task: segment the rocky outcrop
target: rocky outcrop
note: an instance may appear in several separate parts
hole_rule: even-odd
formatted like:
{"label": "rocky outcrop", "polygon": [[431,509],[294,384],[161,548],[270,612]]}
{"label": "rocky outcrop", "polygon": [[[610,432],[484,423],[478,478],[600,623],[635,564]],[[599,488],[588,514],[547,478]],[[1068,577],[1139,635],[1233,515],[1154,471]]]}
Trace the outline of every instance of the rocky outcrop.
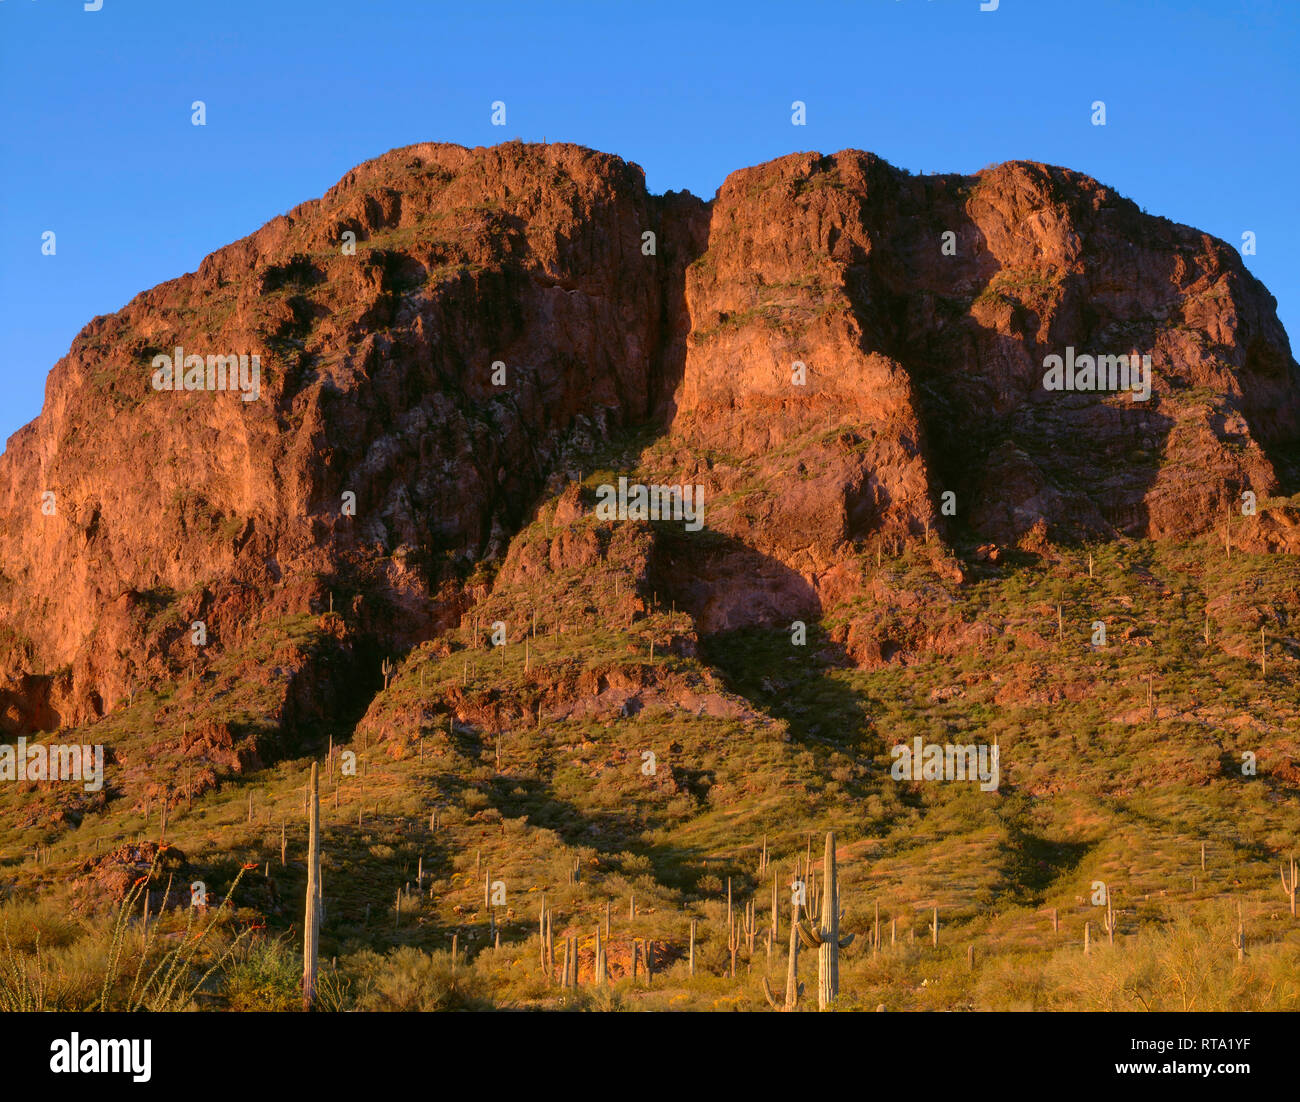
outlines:
{"label": "rocky outcrop", "polygon": [[[1300,427],[1300,376],[1272,299],[1225,243],[1145,213],[1100,183],[1062,168],[1011,162],[972,176],[913,177],[868,153],[796,154],[730,175],[711,205],[685,194],[650,195],[638,166],[575,146],[508,144],[484,150],[428,143],[394,151],[356,168],[330,190],[86,327],[51,373],[42,416],[12,437],[0,463],[0,717],[10,732],[93,720],[135,690],[196,665],[191,634],[197,620],[215,652],[248,642],[272,620],[339,606],[354,633],[396,651],[458,623],[487,583],[468,576],[478,561],[499,558],[544,497],[622,429],[650,423],[660,436],[644,468],[706,487],[708,538],[660,542],[639,556],[636,576],[680,594],[704,632],[816,612],[859,577],[846,557],[937,533],[974,546],[1127,535],[1176,538],[1216,528],[1247,488],[1263,500],[1294,491]],[[1151,398],[1044,390],[1044,358],[1071,350],[1087,355],[1150,355]],[[155,356],[259,356],[258,394],[153,389]],[[549,543],[517,550],[505,576],[579,570],[608,556],[598,532],[573,525],[582,503],[570,500]],[[1297,550],[1296,511],[1282,506],[1237,529],[1237,546]]]}
{"label": "rocky outcrop", "polygon": [[[205,260],[196,272],[143,293],[119,313],[91,321],[50,375],[43,416],[13,436],[0,463],[0,619],[14,637],[12,672],[71,666],[75,691],[55,709],[58,723],[92,718],[149,671],[146,615],[185,602],[164,647],[204,619],[211,648],[248,636],[268,616],[322,610],[334,589],[364,595],[352,612],[397,645],[429,633],[449,617],[437,589],[464,562],[501,551],[571,440],[596,440],[646,417],[663,397],[664,359],[680,340],[680,245],[704,205],[686,196],[650,197],[637,166],[574,146],[513,144],[487,150],[432,144],[401,149],[354,169],[320,200],[308,202]],[[260,395],[152,390],[153,357],[179,348],[187,355],[260,355]],[[10,676],[10,724],[48,713]],[[644,251],[646,232],[665,243]]]}
{"label": "rocky outcrop", "polygon": [[[797,154],[729,176],[713,205],[708,250],[690,268],[685,289],[693,327],[673,429],[682,439],[681,466],[714,490],[710,523],[810,575],[827,570],[844,544],[874,535],[918,535],[933,525],[1013,544],[1041,527],[1051,539],[1187,535],[1212,529],[1248,488],[1261,498],[1296,489],[1288,464],[1300,439],[1300,379],[1271,297],[1223,241],[1143,213],[1100,183],[1065,169],[1013,162],[970,176],[913,177],[864,152]],[[1045,390],[1045,358],[1079,354],[1151,357],[1151,397]]]}

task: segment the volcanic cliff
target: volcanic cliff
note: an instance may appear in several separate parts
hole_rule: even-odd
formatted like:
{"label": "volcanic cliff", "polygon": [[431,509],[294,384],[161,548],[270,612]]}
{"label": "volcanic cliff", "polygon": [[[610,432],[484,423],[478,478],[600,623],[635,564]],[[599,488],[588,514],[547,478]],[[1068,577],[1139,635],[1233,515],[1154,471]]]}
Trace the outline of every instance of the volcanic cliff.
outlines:
{"label": "volcanic cliff", "polygon": [[[711,203],[681,192],[652,196],[637,165],[575,146],[511,143],[487,149],[421,143],[359,165],[333,188],[85,327],[50,374],[42,415],[11,438],[0,466],[0,722],[10,734],[84,722],[111,712],[143,685],[204,676],[221,655],[246,654],[225,678],[275,680],[266,714],[286,732],[324,712],[365,709],[381,653],[404,649],[464,620],[497,584],[599,563],[608,546],[560,534],[539,552],[509,542],[548,499],[557,525],[590,509],[571,484],[611,440],[645,439],[644,473],[705,488],[707,531],[634,540],[629,616],[664,592],[683,605],[700,633],[788,620],[851,599],[864,585],[847,552],[933,540],[935,569],[959,582],[968,557],[989,544],[1040,550],[1057,541],[1185,537],[1237,520],[1230,539],[1259,550],[1300,550],[1296,507],[1279,499],[1300,487],[1300,374],[1271,297],[1226,243],[1144,212],[1102,184],[1067,169],[1016,161],[972,175],[913,176],[866,152],[799,153],[731,174]],[[1152,397],[1044,390],[1044,357],[1065,351],[1151,356]],[[188,353],[260,356],[261,395],[154,390],[152,360],[179,346]],[[303,613],[321,617],[311,644],[278,637],[272,660],[249,646],[268,625]],[[1261,505],[1242,525],[1240,495],[1250,489]]]}

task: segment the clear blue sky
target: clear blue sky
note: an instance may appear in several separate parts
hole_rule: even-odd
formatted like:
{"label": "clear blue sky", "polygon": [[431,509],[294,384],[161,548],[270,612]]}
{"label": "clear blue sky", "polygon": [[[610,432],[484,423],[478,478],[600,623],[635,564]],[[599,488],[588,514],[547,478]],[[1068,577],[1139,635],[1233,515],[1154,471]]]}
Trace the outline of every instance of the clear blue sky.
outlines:
{"label": "clear blue sky", "polygon": [[[911,171],[972,171],[1019,157],[1066,165],[1093,175],[1146,208],[1239,244],[1244,229],[1258,234],[1258,254],[1246,262],[1276,296],[1290,335],[1300,330],[1300,221],[1297,216],[1300,0],[1000,0],[997,12],[980,12],[980,0],[858,0],[852,3],[782,2],[528,3],[426,0],[102,0],[101,11],[83,11],[83,0],[0,0],[0,442],[39,412],[47,372],[91,317],[117,310],[139,291],[197,267],[203,256],[333,185],[352,165],[397,146],[431,139],[478,145],[510,139],[571,141],[621,155],[642,165],[652,191],[686,188],[708,198],[729,171],[796,150],[868,149]],[[507,103],[507,127],[489,125],[493,100]],[[790,104],[807,102],[807,127],[791,126]],[[1106,101],[1107,126],[1090,125],[1090,104]],[[207,126],[191,126],[191,102],[206,102]],[[41,255],[41,234],[56,231],[57,255]]]}

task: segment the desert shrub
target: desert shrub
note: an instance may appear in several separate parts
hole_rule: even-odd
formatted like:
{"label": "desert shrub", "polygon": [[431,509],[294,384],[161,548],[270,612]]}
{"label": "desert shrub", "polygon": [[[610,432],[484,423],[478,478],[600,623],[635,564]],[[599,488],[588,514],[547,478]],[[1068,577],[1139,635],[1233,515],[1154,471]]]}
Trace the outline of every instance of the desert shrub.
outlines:
{"label": "desert shrub", "polygon": [[225,968],[221,991],[232,1011],[283,1011],[295,1009],[301,1004],[301,988],[302,968],[300,957],[284,940],[261,938],[249,943]]}
{"label": "desert shrub", "polygon": [[357,1009],[367,1011],[415,1011],[424,1012],[458,1009],[482,1008],[482,984],[473,965],[460,964],[453,968],[451,954],[444,952],[429,953],[404,945],[384,956],[367,949],[347,961],[347,976],[354,981],[357,992],[355,1003]]}

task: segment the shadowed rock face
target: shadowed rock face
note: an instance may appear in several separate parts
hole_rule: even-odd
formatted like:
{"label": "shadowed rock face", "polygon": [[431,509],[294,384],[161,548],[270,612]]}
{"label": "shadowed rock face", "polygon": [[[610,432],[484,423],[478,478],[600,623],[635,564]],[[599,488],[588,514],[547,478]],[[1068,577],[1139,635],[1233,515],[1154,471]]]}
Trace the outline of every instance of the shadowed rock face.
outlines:
{"label": "shadowed rock face", "polygon": [[[711,205],[686,194],[649,195],[636,165],[574,146],[509,144],[485,150],[430,143],[398,150],[353,169],[337,186],[84,329],[50,375],[43,414],[13,437],[0,463],[0,724],[13,731],[90,719],[186,649],[190,619],[204,619],[213,649],[250,637],[269,618],[323,608],[332,594],[386,645],[401,646],[453,623],[468,601],[456,564],[500,555],[556,474],[578,471],[589,448],[630,425],[657,423],[665,475],[705,485],[714,542],[698,561],[676,546],[667,557],[689,574],[703,630],[746,623],[745,608],[815,615],[820,591],[844,588],[843,552],[867,538],[906,539],[955,524],[983,540],[1189,534],[1211,528],[1245,487],[1263,496],[1296,488],[1289,463],[1300,440],[1300,377],[1271,297],[1223,242],[1144,213],[1097,182],[1060,168],[1012,162],[974,176],[911,177],[868,153],[796,154],[730,175]],[[1152,399],[1044,391],[1043,359],[1071,347],[1081,354],[1150,354],[1154,373]],[[260,356],[261,396],[152,390],[152,358],[180,346],[187,354]],[[1273,548],[1297,547],[1284,516],[1255,537]],[[180,603],[181,622],[159,628],[157,608]],[[956,520],[939,510],[946,490],[956,493]]]}

